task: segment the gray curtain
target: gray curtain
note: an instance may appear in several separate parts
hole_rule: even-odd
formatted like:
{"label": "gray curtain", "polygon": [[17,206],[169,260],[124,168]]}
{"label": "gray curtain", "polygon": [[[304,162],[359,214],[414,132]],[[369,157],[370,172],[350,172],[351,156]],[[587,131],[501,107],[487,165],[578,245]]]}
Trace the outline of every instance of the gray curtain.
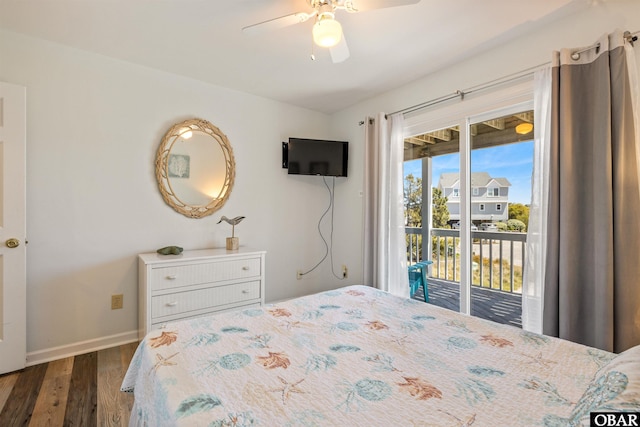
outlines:
{"label": "gray curtain", "polygon": [[640,188],[639,184],[637,126],[638,119],[635,76],[636,64],[631,47],[620,32],[601,37],[599,47],[581,53],[579,59],[572,58],[573,49],[555,53],[552,65],[552,95],[553,99],[551,125],[548,228],[543,315],[543,333],[618,353],[640,343]]}

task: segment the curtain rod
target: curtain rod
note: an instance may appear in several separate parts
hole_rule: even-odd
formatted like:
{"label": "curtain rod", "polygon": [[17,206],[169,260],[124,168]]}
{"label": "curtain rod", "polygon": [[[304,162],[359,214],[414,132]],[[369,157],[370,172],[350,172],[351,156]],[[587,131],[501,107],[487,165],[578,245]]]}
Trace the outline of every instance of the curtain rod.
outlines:
{"label": "curtain rod", "polygon": [[[600,43],[596,43],[592,45],[576,51],[571,54],[571,58],[574,60],[579,60],[581,54],[588,51],[592,49],[600,49]],[[626,31],[623,36],[625,40],[633,46],[633,43],[638,40],[638,34],[640,34],[640,30],[633,33]]]}
{"label": "curtain rod", "polygon": [[[385,115],[386,118],[391,115],[400,113],[407,114],[460,97],[462,101],[465,95],[475,92],[488,89],[498,85],[506,83],[529,76],[542,67],[551,63],[547,62],[530,68],[508,75],[499,78],[464,90],[456,90],[455,92],[414,105]],[[627,30],[623,37],[631,44],[638,40],[639,31],[630,34]],[[578,59],[580,53],[587,51],[594,48],[598,48],[601,44],[597,43],[593,45],[575,52],[571,55],[573,59]],[[360,121],[358,125],[363,125],[366,121]],[[573,57],[577,54],[577,58]]]}
{"label": "curtain rod", "polygon": [[462,90],[456,90],[455,92],[399,110],[385,115],[385,117],[395,114],[401,113],[406,114],[438,104],[458,97],[463,100],[464,96],[475,92],[483,90],[529,76],[542,67],[549,64],[551,62],[547,62],[524,70],[495,79],[491,81]]}

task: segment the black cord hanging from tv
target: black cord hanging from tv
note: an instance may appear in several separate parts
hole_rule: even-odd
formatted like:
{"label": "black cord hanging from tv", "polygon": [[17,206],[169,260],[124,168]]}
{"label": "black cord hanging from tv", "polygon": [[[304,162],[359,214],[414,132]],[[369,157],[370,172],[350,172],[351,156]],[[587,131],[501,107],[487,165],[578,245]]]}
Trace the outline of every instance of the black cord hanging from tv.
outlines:
{"label": "black cord hanging from tv", "polygon": [[[310,269],[299,273],[300,277],[310,273],[316,269],[319,265],[323,263],[328,256],[330,256],[331,272],[333,276],[340,280],[345,280],[346,275],[341,276],[336,273],[334,268],[333,253],[333,242],[334,220],[334,205],[335,183],[335,176],[333,179],[332,187],[330,188],[326,180],[326,177],[323,177],[323,181],[328,191],[329,199],[329,205],[320,218],[317,225],[317,229],[325,247],[325,253],[321,260]],[[329,243],[322,232],[321,225],[324,218],[331,211],[330,220],[330,228]]]}

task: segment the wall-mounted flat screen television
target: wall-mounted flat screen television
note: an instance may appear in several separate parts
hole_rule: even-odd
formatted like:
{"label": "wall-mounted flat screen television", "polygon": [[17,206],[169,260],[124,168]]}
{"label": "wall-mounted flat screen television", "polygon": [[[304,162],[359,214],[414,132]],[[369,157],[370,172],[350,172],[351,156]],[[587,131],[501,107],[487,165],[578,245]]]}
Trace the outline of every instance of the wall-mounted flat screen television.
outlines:
{"label": "wall-mounted flat screen television", "polygon": [[283,142],[283,168],[288,168],[288,174],[311,175],[345,177],[347,176],[348,155],[348,141],[337,141],[296,138],[289,138],[289,143]]}

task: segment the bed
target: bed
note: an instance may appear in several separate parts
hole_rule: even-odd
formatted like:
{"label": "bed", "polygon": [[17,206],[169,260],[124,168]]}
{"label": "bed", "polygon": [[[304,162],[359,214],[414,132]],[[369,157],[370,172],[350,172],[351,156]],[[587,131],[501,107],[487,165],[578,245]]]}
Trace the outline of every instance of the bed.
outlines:
{"label": "bed", "polygon": [[590,411],[640,411],[640,346],[619,355],[460,314],[425,303],[399,297],[365,286],[351,286],[267,306],[177,322],[149,333],[139,345],[122,384],[122,391],[135,393],[130,425],[155,426],[538,426],[589,425]]}

